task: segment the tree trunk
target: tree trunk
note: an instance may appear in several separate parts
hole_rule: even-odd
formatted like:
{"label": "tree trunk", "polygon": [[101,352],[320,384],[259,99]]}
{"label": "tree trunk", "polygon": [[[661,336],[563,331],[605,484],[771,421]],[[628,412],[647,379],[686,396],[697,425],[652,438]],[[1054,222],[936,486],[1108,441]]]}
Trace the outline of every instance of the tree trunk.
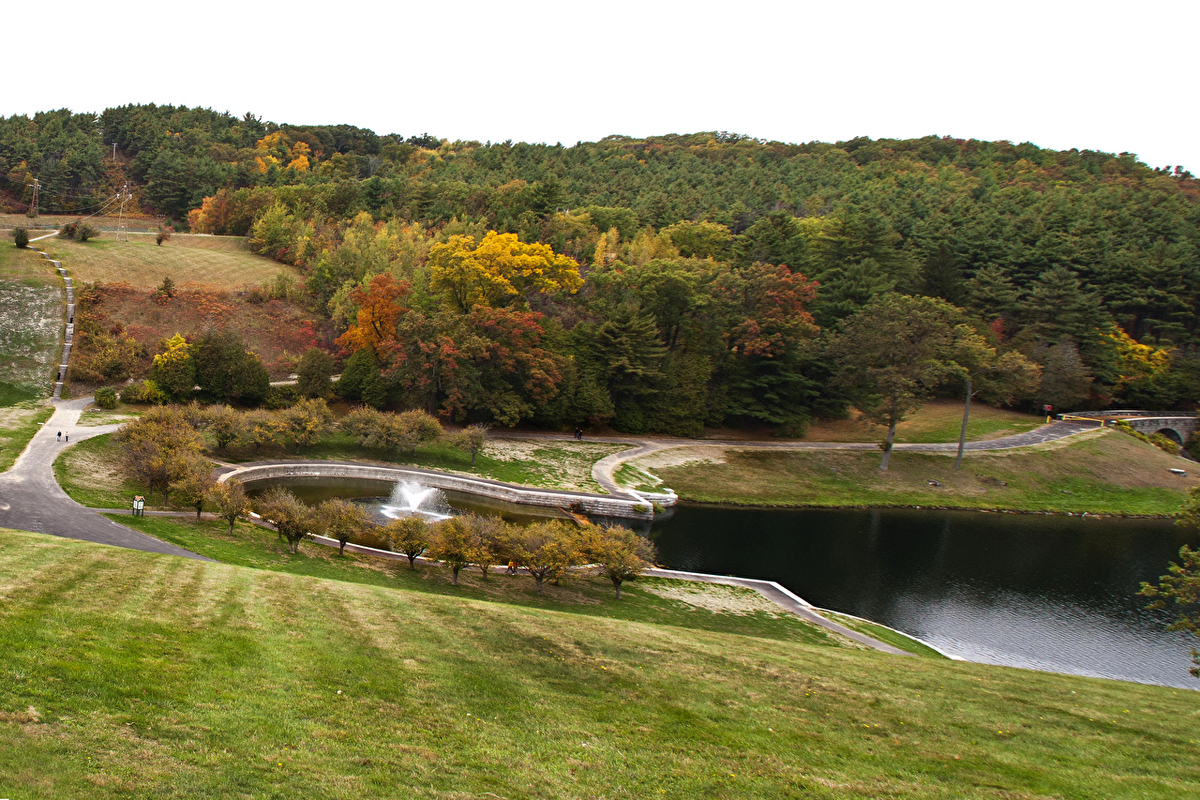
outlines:
{"label": "tree trunk", "polygon": [[536,585],[538,595],[543,595],[543,586],[544,576],[540,574],[534,574]]}
{"label": "tree trunk", "polygon": [[895,416],[891,416],[884,446],[884,454],[879,469],[883,471],[887,471],[889,467],[889,462],[893,447],[897,423]]}
{"label": "tree trunk", "polygon": [[474,467],[476,463],[476,459],[477,451],[472,451],[471,454],[471,460],[470,464],[473,468]]}
{"label": "tree trunk", "polygon": [[455,565],[452,569],[452,585],[458,586],[458,578],[459,572],[461,568]]}
{"label": "tree trunk", "polygon": [[415,570],[415,562],[416,554],[407,554],[407,557],[410,563],[410,570]]}
{"label": "tree trunk", "polygon": [[954,465],[955,470],[960,470],[965,447],[965,440],[967,432],[971,408],[972,388],[972,383],[969,375],[966,379],[966,391],[964,409],[956,458]]}
{"label": "tree trunk", "polygon": [[234,532],[234,528],[237,518],[238,517],[233,517],[229,519],[229,535],[232,535]]}
{"label": "tree trunk", "polygon": [[300,538],[289,538],[290,552],[293,554],[298,554],[298,546],[300,542]]}
{"label": "tree trunk", "polygon": [[344,556],[344,549],[348,540],[343,539],[339,539],[339,556]]}
{"label": "tree trunk", "polygon": [[200,521],[201,519],[202,508],[202,504],[197,504],[196,508],[197,512],[197,521]]}
{"label": "tree trunk", "polygon": [[616,599],[619,600],[621,599],[621,590],[622,580],[615,577],[611,578],[613,584],[615,588]]}

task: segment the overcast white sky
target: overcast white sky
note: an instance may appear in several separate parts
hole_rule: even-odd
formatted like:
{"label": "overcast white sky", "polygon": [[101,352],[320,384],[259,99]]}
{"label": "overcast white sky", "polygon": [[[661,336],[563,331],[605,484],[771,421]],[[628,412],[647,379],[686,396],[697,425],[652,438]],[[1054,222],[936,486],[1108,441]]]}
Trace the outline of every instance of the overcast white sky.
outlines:
{"label": "overcast white sky", "polygon": [[634,136],[724,130],[791,142],[844,140],[855,136],[906,138],[930,134],[1030,142],[1046,147],[1135,152],[1152,166],[1181,164],[1200,174],[1200,138],[1197,134],[1197,0],[952,2],[668,2],[612,0],[591,4],[521,0],[506,2],[302,2],[87,3],[55,2],[28,39],[7,35],[9,76],[0,92],[0,115],[67,107],[79,111],[143,102],[207,107],[297,124],[345,123],[406,136],[426,132],[448,138],[576,143],[616,133]]}

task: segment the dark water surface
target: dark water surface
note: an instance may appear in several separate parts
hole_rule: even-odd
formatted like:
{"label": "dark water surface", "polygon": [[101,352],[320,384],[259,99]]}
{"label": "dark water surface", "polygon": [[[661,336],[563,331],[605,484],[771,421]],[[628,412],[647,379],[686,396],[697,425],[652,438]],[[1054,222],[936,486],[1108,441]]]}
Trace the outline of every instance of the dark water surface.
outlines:
{"label": "dark water surface", "polygon": [[1196,689],[1200,683],[1187,672],[1195,638],[1162,629],[1170,614],[1144,611],[1144,599],[1136,595],[1141,581],[1156,581],[1184,543],[1195,544],[1197,536],[1164,520],[1131,520],[916,510],[781,510],[680,506],[671,518],[654,523],[651,533],[662,564],[681,569],[774,580],[818,606],[873,619],[916,636],[953,655],[975,661]]}

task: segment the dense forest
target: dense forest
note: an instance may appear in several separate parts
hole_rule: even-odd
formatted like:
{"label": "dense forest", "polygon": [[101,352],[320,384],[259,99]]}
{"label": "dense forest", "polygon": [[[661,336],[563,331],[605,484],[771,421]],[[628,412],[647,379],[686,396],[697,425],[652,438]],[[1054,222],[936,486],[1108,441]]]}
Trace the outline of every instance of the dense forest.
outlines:
{"label": "dense forest", "polygon": [[[13,213],[28,208],[30,179],[39,179],[41,212],[88,215],[128,181],[141,208],[191,232],[250,236],[255,251],[300,268],[302,295],[337,331],[328,348],[343,361],[342,395],[380,407],[419,407],[471,421],[563,427],[605,424],[630,432],[654,430],[696,435],[704,425],[770,425],[786,432],[863,402],[847,372],[879,367],[838,357],[838,333],[869,316],[896,312],[895,294],[938,298],[936,315],[950,330],[966,328],[993,361],[1018,353],[1036,368],[1035,380],[993,391],[991,399],[1030,406],[1194,408],[1200,393],[1200,184],[1182,167],[1151,168],[1129,154],[1046,150],[1030,144],[937,138],[790,144],[725,133],[609,138],[574,146],[441,140],[433,135],[381,135],[351,126],[290,126],[205,109],[131,105],[94,115],[58,111],[0,120],[0,203]],[[965,373],[944,349],[910,391],[960,394]]]}

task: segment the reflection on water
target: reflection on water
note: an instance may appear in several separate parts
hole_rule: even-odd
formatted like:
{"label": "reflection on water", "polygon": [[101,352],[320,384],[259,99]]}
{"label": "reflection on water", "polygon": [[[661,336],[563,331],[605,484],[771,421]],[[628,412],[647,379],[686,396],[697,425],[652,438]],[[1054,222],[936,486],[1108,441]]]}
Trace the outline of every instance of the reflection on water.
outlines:
{"label": "reflection on water", "polygon": [[742,509],[682,506],[672,519],[655,523],[651,533],[663,563],[676,568],[775,580],[819,606],[874,619],[917,636],[950,653],[975,661],[1194,688],[1200,684],[1187,673],[1192,638],[1162,629],[1170,614],[1146,611],[1136,593],[1141,581],[1161,576],[1182,545],[1198,538],[1164,520],[1105,520],[1070,517],[905,510],[826,511]]}

